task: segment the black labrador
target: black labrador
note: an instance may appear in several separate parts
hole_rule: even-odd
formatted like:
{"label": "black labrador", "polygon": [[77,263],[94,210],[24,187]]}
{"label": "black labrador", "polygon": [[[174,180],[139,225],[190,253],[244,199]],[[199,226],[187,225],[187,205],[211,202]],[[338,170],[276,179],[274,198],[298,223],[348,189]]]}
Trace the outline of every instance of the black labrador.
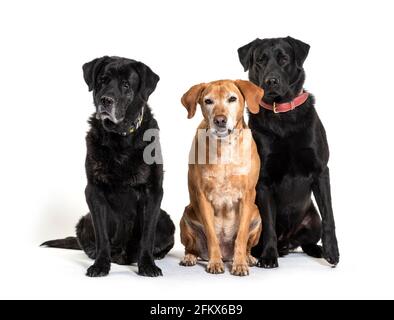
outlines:
{"label": "black labrador", "polygon": [[[159,77],[147,66],[140,62],[124,58],[105,56],[84,64],[83,69],[84,78],[93,96],[96,111],[89,121],[91,127],[86,138],[87,146],[86,171],[88,183],[85,191],[86,199],[90,212],[79,221],[76,229],[77,237],[45,242],[43,246],[73,249],[83,249],[90,258],[95,259],[94,263],[87,271],[87,275],[91,277],[105,276],[109,273],[111,262],[123,265],[138,262],[138,273],[143,276],[157,277],[163,274],[153,260],[162,258],[173,248],[175,227],[167,213],[160,208],[163,195],[163,166],[160,160],[152,163],[145,161],[144,152],[150,141],[145,141],[144,134],[149,128],[158,133],[158,125],[147,104],[150,94],[155,90]],[[156,147],[152,152],[154,159],[160,159],[159,141],[155,141]]]}
{"label": "black labrador", "polygon": [[[331,199],[329,169],[327,165],[329,158],[329,150],[325,130],[314,107],[314,97],[303,90],[305,76],[303,65],[309,51],[309,45],[297,39],[288,37],[271,39],[257,39],[238,49],[239,59],[245,70],[249,72],[249,80],[264,89],[265,93],[259,114],[250,114],[249,124],[256,142],[262,162],[256,200],[263,222],[263,232],[259,243],[253,250],[253,254],[259,258],[258,266],[265,268],[278,268],[278,256],[283,256],[300,246],[306,254],[318,258],[324,257],[329,263],[335,266],[340,262]],[[312,191],[315,197],[320,212],[321,218],[311,199]],[[322,247],[317,244],[322,239]]]}

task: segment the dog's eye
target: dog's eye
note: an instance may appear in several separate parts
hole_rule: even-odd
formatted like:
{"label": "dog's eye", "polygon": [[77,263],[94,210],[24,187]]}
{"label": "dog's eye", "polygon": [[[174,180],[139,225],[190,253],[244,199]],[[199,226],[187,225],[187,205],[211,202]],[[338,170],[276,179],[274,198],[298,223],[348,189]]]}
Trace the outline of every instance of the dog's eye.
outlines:
{"label": "dog's eye", "polygon": [[131,88],[130,87],[129,83],[125,81],[126,82],[123,82],[122,86],[123,84],[123,88],[127,89]]}
{"label": "dog's eye", "polygon": [[264,54],[265,55],[260,56],[255,60],[259,63],[260,63],[264,64],[267,60],[267,56]]}
{"label": "dog's eye", "polygon": [[235,96],[231,96],[228,101],[231,103],[237,101],[237,98]]}
{"label": "dog's eye", "polygon": [[99,82],[103,84],[108,83],[109,79],[107,76],[102,76],[99,80]]}
{"label": "dog's eye", "polygon": [[283,56],[281,57],[279,57],[279,64],[281,65],[285,65],[288,61],[287,57]]}
{"label": "dog's eye", "polygon": [[213,101],[210,99],[206,99],[204,100],[205,104],[209,105],[213,104]]}

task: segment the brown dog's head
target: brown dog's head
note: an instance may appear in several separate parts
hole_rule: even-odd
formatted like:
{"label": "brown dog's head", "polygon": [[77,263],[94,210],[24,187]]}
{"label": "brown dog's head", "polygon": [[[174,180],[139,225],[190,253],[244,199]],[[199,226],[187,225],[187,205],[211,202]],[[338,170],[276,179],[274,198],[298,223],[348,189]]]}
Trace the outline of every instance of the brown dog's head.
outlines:
{"label": "brown dog's head", "polygon": [[188,112],[188,118],[192,118],[195,115],[197,104],[200,104],[203,115],[212,134],[220,138],[224,137],[233,132],[242,121],[245,102],[245,99],[250,113],[259,113],[260,103],[265,92],[260,88],[249,81],[239,80],[221,80],[208,83],[201,83],[190,88],[183,96],[181,101]]}

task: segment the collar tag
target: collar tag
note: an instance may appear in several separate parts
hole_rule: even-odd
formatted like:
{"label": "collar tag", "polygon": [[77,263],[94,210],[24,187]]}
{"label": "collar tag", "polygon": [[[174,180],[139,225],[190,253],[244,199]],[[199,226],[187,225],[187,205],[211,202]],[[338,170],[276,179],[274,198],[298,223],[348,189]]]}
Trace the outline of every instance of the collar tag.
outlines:
{"label": "collar tag", "polygon": [[[141,125],[143,120],[144,112],[145,107],[143,107],[140,114],[139,115],[135,121],[131,126],[128,131],[129,134],[132,134],[136,132]],[[128,134],[125,132],[121,135],[125,136]]]}

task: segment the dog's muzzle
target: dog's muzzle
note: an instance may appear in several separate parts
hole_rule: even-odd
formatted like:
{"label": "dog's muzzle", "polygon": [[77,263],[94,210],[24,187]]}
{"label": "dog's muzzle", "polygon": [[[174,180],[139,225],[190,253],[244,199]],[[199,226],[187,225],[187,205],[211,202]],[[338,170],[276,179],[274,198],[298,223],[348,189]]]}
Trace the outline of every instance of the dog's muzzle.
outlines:
{"label": "dog's muzzle", "polygon": [[99,99],[99,103],[96,117],[98,118],[96,119],[100,119],[103,121],[107,119],[109,120],[115,124],[117,124],[123,121],[123,118],[118,118],[116,114],[116,103],[115,99],[109,96],[104,95]]}
{"label": "dog's muzzle", "polygon": [[213,135],[218,138],[220,139],[225,138],[232,134],[234,131],[234,129],[227,129],[227,128],[223,130],[216,130],[218,129],[211,130]]}
{"label": "dog's muzzle", "polygon": [[223,115],[218,115],[214,117],[213,122],[213,129],[210,130],[212,135],[213,135],[218,138],[224,138],[231,134],[234,130],[234,129],[228,127],[229,123],[227,117]]}
{"label": "dog's muzzle", "polygon": [[97,119],[101,119],[103,121],[107,119],[109,120],[115,124],[117,124],[123,121],[123,118],[119,119],[116,116],[116,110],[114,106],[107,108],[102,105],[99,105],[98,107],[98,111],[96,115]]}

